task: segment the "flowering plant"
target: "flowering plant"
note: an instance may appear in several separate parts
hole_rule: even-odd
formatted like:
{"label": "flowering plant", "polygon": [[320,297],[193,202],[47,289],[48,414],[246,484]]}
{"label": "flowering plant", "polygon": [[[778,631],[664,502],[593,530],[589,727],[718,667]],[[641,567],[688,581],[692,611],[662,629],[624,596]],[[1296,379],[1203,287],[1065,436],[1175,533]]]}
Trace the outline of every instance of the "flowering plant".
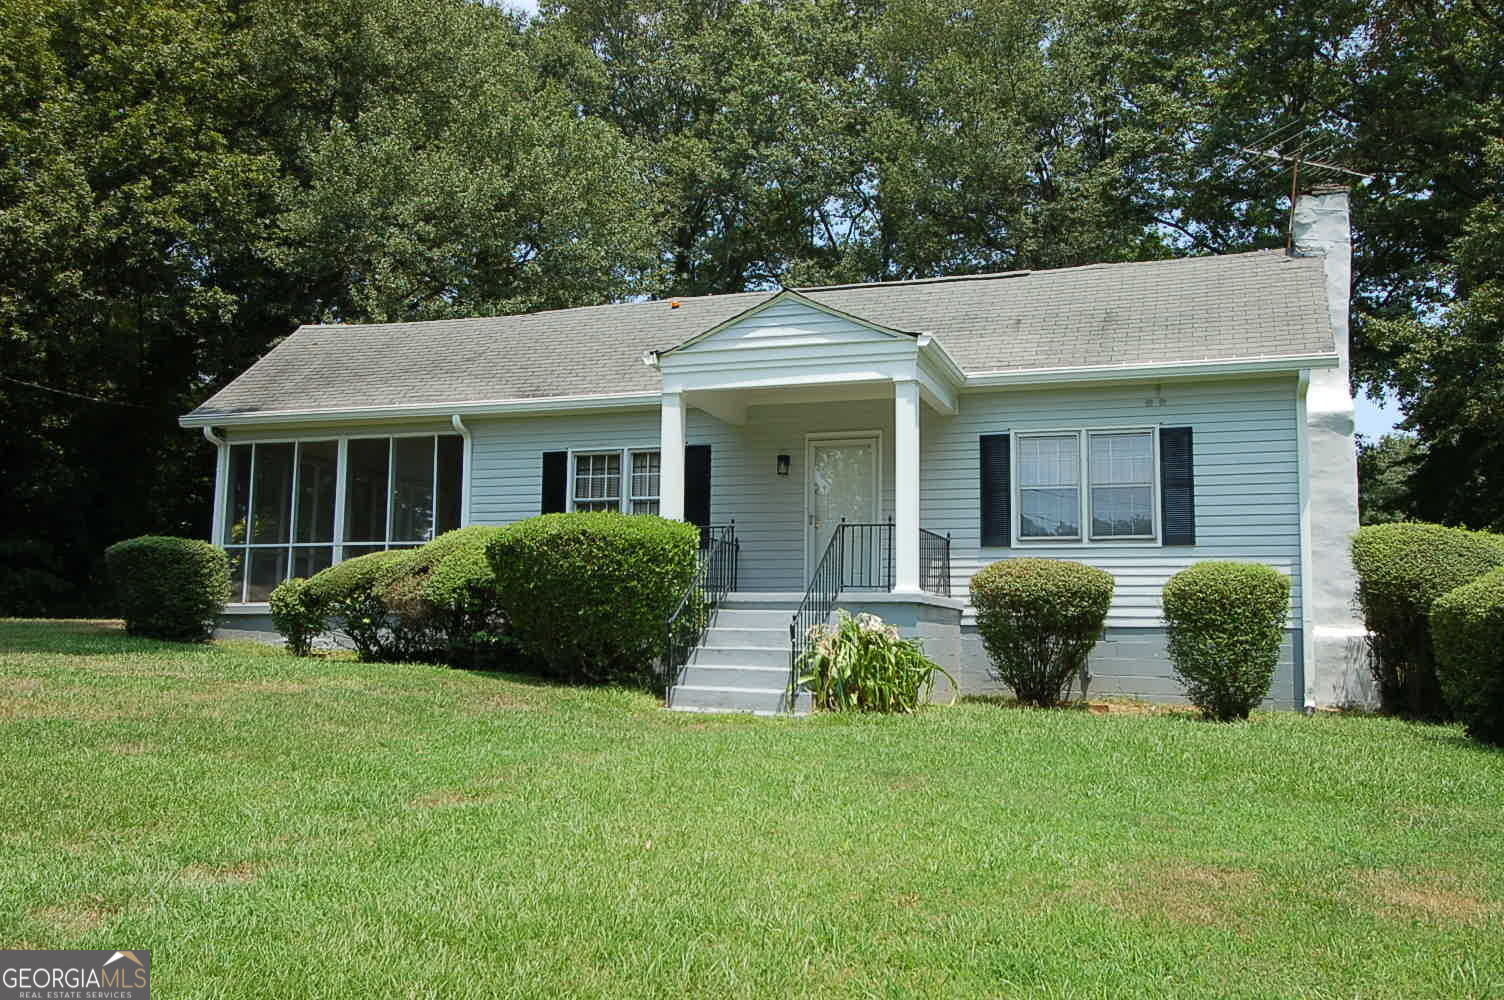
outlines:
{"label": "flowering plant", "polygon": [[825,710],[844,711],[912,712],[927,698],[938,675],[944,675],[955,687],[954,677],[924,655],[920,640],[903,638],[897,626],[884,623],[880,617],[865,612],[854,616],[842,610],[835,624],[813,626],[808,633],[809,645],[799,660],[800,684],[810,688],[816,706]]}

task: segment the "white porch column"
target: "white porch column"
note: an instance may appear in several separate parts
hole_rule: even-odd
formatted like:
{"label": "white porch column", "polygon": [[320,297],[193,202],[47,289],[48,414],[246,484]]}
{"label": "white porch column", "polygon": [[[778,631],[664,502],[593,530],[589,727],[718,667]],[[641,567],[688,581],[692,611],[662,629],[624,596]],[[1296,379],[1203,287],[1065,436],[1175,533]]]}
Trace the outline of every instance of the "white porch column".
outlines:
{"label": "white porch column", "polygon": [[894,592],[916,593],[920,591],[919,557],[920,499],[920,388],[916,379],[894,381],[895,406],[894,467],[895,480],[894,529]]}
{"label": "white porch column", "polygon": [[685,485],[684,462],[685,440],[685,415],[682,395],[677,392],[664,392],[661,398],[660,484],[660,515],[667,519],[684,520],[684,491]]}

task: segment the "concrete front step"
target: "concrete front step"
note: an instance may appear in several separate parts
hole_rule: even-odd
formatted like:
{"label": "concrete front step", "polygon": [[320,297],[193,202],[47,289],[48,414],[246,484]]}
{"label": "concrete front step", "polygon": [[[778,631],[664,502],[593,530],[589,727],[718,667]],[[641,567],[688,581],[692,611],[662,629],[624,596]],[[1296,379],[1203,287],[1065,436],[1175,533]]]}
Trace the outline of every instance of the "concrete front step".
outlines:
{"label": "concrete front step", "polygon": [[779,611],[791,615],[799,607],[804,595],[800,593],[788,592],[738,592],[727,593],[721,602],[722,609],[770,611]]}
{"label": "concrete front step", "polygon": [[743,646],[713,645],[708,643],[699,647],[692,655],[690,662],[696,665],[719,667],[781,667],[787,671],[790,653],[787,646]]}
{"label": "concrete front step", "polygon": [[779,648],[787,651],[790,645],[790,637],[788,629],[732,626],[725,626],[718,623],[707,629],[704,640],[704,645]]}
{"label": "concrete front step", "polygon": [[681,684],[671,688],[669,700],[670,708],[679,711],[718,712],[742,712],[760,714],[781,714],[806,715],[811,709],[811,700],[808,691],[800,691],[794,703],[790,705],[786,690],[702,686]]}
{"label": "concrete front step", "polygon": [[780,631],[786,639],[793,612],[780,609],[756,609],[732,607],[722,607],[715,612],[712,621],[712,627],[745,628],[767,629]]}
{"label": "concrete front step", "polygon": [[714,616],[701,646],[696,649],[667,697],[670,709],[681,711],[745,713],[807,715],[812,705],[809,693],[801,690],[791,703],[788,691],[789,661],[789,624],[803,594],[737,592],[726,596]]}
{"label": "concrete front step", "polygon": [[786,663],[781,667],[753,666],[728,666],[706,665],[696,662],[684,668],[680,678],[680,684],[699,687],[722,688],[741,688],[763,690],[781,690],[788,685],[789,671]]}

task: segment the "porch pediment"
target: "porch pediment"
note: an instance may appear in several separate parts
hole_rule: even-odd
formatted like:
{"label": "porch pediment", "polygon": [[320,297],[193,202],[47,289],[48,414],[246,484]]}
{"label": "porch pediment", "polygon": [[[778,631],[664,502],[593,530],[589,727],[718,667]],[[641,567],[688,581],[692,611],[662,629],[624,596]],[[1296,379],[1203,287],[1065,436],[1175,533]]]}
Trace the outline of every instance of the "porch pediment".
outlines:
{"label": "porch pediment", "polygon": [[[814,301],[792,290],[784,290],[655,357],[664,378],[664,392],[688,392],[710,405],[710,394],[822,388],[833,396],[866,393],[863,399],[891,394],[892,382],[919,379],[932,406],[948,411],[953,408],[955,383],[927,357],[937,350],[930,337],[918,331],[897,330]],[[741,408],[752,398],[743,396]]]}

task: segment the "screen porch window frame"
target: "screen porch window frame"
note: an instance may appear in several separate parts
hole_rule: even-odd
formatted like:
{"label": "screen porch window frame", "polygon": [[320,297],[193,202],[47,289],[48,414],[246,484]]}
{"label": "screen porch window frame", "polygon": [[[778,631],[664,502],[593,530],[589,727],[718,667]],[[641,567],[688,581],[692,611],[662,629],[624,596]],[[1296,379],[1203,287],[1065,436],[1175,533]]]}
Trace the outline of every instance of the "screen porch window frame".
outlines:
{"label": "screen porch window frame", "polygon": [[[566,487],[567,508],[569,512],[582,512],[578,504],[615,503],[614,512],[629,514],[658,512],[637,509],[637,504],[653,504],[656,509],[661,502],[661,478],[659,493],[636,493],[633,489],[633,463],[637,455],[651,454],[660,456],[659,473],[661,477],[661,449],[656,443],[616,448],[581,448],[568,450],[567,480]],[[576,496],[578,459],[594,456],[612,456],[617,457],[619,480],[615,496],[595,498]]]}
{"label": "screen porch window frame", "polygon": [[[1078,548],[1124,546],[1162,546],[1161,505],[1161,459],[1159,441],[1160,425],[1133,424],[1122,426],[1098,426],[1034,429],[1011,432],[1009,483],[1013,545],[1020,547],[1060,546]],[[1149,438],[1151,450],[1150,482],[1130,485],[1148,485],[1151,498],[1151,534],[1114,536],[1093,534],[1091,518],[1092,508],[1091,443],[1093,436],[1119,435],[1142,434]],[[1021,484],[1021,442],[1029,438],[1076,436],[1078,469],[1076,487],[1079,510],[1078,534],[1074,536],[1051,536],[1025,535],[1022,530],[1022,491],[1032,488]],[[1110,487],[1126,484],[1100,483],[1095,486]]]}
{"label": "screen porch window frame", "polygon": [[[222,487],[216,486],[215,544],[225,550],[231,559],[243,558],[238,593],[231,593],[230,606],[264,607],[266,600],[250,600],[252,552],[282,550],[285,554],[279,580],[286,580],[297,572],[299,550],[320,550],[329,555],[328,565],[338,564],[350,555],[393,548],[415,548],[439,533],[441,494],[460,501],[450,513],[457,527],[464,527],[463,486],[468,455],[460,435],[439,431],[374,434],[306,434],[293,437],[230,438],[225,442],[217,471]],[[233,480],[236,449],[249,448],[250,458],[246,465],[246,531],[251,530],[256,508],[257,458],[261,448],[292,447],[287,540],[267,543],[234,540],[236,499]],[[355,540],[347,538],[349,446],[352,441],[387,440],[385,528],[381,539]],[[395,440],[429,438],[432,442],[428,539],[401,539],[391,537],[394,525]],[[302,496],[303,452],[306,446],[335,444],[334,486],[331,537],[328,541],[299,540]],[[445,438],[459,443],[449,457],[458,459],[457,468],[440,467]],[[455,480],[441,488],[440,472],[452,474]]]}

